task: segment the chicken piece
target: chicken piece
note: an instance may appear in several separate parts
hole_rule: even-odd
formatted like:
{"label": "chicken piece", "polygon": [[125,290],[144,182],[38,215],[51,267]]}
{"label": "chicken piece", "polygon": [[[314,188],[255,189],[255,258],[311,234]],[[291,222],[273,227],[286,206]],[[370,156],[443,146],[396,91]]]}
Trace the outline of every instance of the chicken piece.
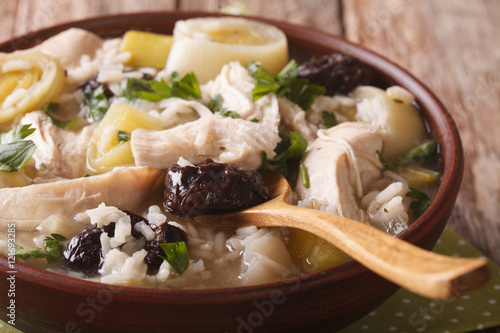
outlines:
{"label": "chicken piece", "polygon": [[311,127],[309,123],[306,118],[306,112],[299,106],[286,98],[279,98],[279,107],[281,119],[281,127],[287,132],[297,131],[301,136],[309,142],[312,142],[317,136],[315,132]]}
{"label": "chicken piece", "polygon": [[[275,157],[274,148],[280,140],[278,133],[278,124],[279,120],[277,100],[273,94],[262,98],[256,102],[259,106],[268,109],[261,122],[257,123],[242,119],[235,119],[218,115],[205,112],[198,112],[202,118],[164,131],[150,131],[138,129],[133,132],[131,138],[132,152],[137,165],[146,165],[161,169],[165,169],[176,163],[182,157],[194,164],[199,164],[209,158],[219,163],[232,164],[241,169],[250,170],[255,170],[260,167],[262,160],[262,151],[266,152],[270,158]],[[199,103],[198,109],[205,107]]]}
{"label": "chicken piece", "polygon": [[221,96],[223,102],[223,106],[229,110],[234,110],[244,119],[250,120],[255,118],[259,119],[259,115],[255,114],[255,109],[252,94],[255,84],[254,79],[249,73],[247,69],[238,62],[232,62],[222,67],[220,74],[215,79],[208,82],[200,88],[202,92],[203,98],[207,103],[214,99],[217,95]]}
{"label": "chicken piece", "polygon": [[280,119],[278,103],[278,99],[275,94],[268,94],[254,103],[252,99],[252,91],[254,83],[247,70],[236,61],[225,66],[218,77],[201,88],[206,103],[218,95],[222,96],[222,106],[237,113],[242,117],[235,119],[212,113],[207,107],[200,103],[192,101],[177,101],[175,105],[168,106],[173,110],[178,109],[177,105],[188,106],[196,112],[200,118],[163,131],[149,131],[138,129],[133,132],[131,138],[132,152],[137,165],[144,165],[165,169],[176,163],[182,157],[195,165],[209,158],[219,163],[232,164],[241,169],[250,170],[255,170],[259,168],[262,162],[262,150],[271,158],[275,156],[274,149],[279,141],[278,127]]}
{"label": "chicken piece", "polygon": [[61,62],[64,68],[75,67],[79,66],[81,55],[85,54],[93,57],[98,49],[102,47],[104,40],[89,31],[77,28],[71,28],[48,39],[34,48],[43,52],[57,57]]}
{"label": "chicken piece", "polygon": [[318,137],[308,148],[303,156],[302,161],[308,171],[310,187],[305,189],[300,178],[294,188],[299,197],[299,205],[322,210],[330,213],[360,221],[367,222],[367,216],[358,204],[366,189],[374,182],[382,178],[381,171],[383,167],[375,151],[381,150],[383,141],[382,133],[375,127],[364,123],[346,122],[326,130],[318,130]]}
{"label": "chicken piece", "polygon": [[78,213],[96,207],[102,202],[120,209],[133,210],[137,208],[150,193],[157,180],[162,174],[161,170],[148,167],[134,167],[132,168],[117,168],[110,172],[105,174],[68,180],[63,180],[50,183],[30,185],[23,187],[0,189],[0,229],[5,228],[8,223],[15,222],[17,230],[33,230],[45,219],[50,216],[56,214],[72,217]]}
{"label": "chicken piece", "polygon": [[53,124],[52,120],[42,111],[37,111],[26,114],[21,120],[21,124],[31,124],[36,130],[27,138],[33,141],[37,148],[26,167],[36,169],[37,178],[33,182],[46,182],[52,179],[63,178],[69,178],[69,179],[81,177],[89,173],[86,167],[86,156],[87,146],[93,132],[93,127],[85,127],[81,130],[77,131],[68,131],[60,128]]}

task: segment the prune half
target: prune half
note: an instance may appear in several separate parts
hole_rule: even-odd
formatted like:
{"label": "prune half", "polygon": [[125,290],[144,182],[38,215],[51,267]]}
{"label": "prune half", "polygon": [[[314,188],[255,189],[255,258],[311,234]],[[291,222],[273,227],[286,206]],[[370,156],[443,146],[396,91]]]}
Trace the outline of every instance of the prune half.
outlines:
{"label": "prune half", "polygon": [[164,223],[158,227],[155,232],[155,237],[152,241],[147,244],[145,248],[148,253],[144,259],[150,270],[157,270],[160,266],[164,260],[158,255],[164,255],[163,251],[161,248],[160,244],[171,243],[175,243],[183,241],[187,243],[188,237],[186,233],[181,229],[173,225],[166,223]]}
{"label": "prune half", "polygon": [[372,71],[359,60],[346,54],[334,53],[322,56],[310,61],[303,63],[298,67],[299,73],[299,77],[309,79],[310,83],[320,85],[326,87],[328,95],[341,94],[346,94],[358,86],[370,83],[372,78]]}
{"label": "prune half", "polygon": [[99,268],[102,260],[102,255],[100,237],[104,231],[96,225],[92,224],[85,229],[79,234],[72,238],[63,253],[65,263],[68,268],[90,275],[95,274]]}
{"label": "prune half", "polygon": [[217,211],[238,210],[254,206],[268,200],[268,190],[260,174],[255,171],[240,170],[228,164],[216,163],[211,160],[207,160],[200,165],[182,167],[175,165],[168,169],[165,182],[164,201],[164,208],[169,212],[179,216],[191,217]]}

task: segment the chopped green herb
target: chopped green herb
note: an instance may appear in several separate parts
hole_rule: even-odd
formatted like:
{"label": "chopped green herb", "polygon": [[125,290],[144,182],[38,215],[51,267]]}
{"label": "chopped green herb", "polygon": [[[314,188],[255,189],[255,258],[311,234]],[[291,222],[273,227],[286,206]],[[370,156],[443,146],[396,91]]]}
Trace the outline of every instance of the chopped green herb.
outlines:
{"label": "chopped green herb", "polygon": [[325,127],[329,128],[337,125],[338,124],[336,118],[335,113],[333,112],[323,111],[322,114],[323,123]]}
{"label": "chopped green herb", "polygon": [[377,150],[376,152],[381,162],[384,166],[386,168],[390,170],[394,170],[396,166],[396,163],[388,161],[389,160],[385,159],[381,152],[382,151]]}
{"label": "chopped green herb", "polygon": [[24,260],[26,260],[31,257],[38,258],[46,258],[48,264],[54,263],[60,260],[62,256],[63,248],[62,242],[67,240],[64,236],[57,234],[51,234],[52,238],[47,236],[44,240],[45,244],[45,249],[43,250],[37,247],[28,248],[24,248],[20,246],[16,245],[16,249],[15,256],[19,257]]}
{"label": "chopped green herb", "polygon": [[47,116],[51,119],[52,123],[58,127],[64,129],[68,129],[76,122],[77,118],[74,118],[68,121],[63,121],[58,119],[54,117],[51,113],[57,111],[59,107],[58,103],[51,102],[44,107],[43,110]]}
{"label": "chopped green herb", "polygon": [[302,181],[302,184],[305,188],[309,188],[310,186],[309,178],[307,169],[304,164],[300,164],[299,168]]}
{"label": "chopped green herb", "polygon": [[258,123],[259,123],[259,120],[256,118],[255,118],[251,120],[251,122]]}
{"label": "chopped green herb", "polygon": [[315,85],[308,85],[308,79],[297,78],[299,73],[297,63],[292,59],[280,72],[273,76],[259,64],[252,61],[246,66],[250,73],[255,80],[255,86],[253,90],[253,100],[255,101],[272,92],[277,93],[279,97],[286,97],[300,106],[303,110],[308,110],[316,97],[326,94],[326,88]]}
{"label": "chopped green herb", "polygon": [[253,90],[253,100],[254,102],[266,95],[272,92],[277,92],[280,87],[280,85],[271,74],[260,65],[254,62],[250,62],[247,66],[247,68],[255,80],[255,86]]}
{"label": "chopped green herb", "polygon": [[87,86],[84,92],[84,104],[89,107],[89,112],[87,118],[91,121],[98,121],[102,119],[107,111],[110,105],[109,101],[105,94],[103,85],[101,85],[95,89],[93,89],[89,86]]}
{"label": "chopped green herb", "polygon": [[298,66],[297,62],[293,59],[280,71],[280,72],[276,74],[275,78],[280,87],[285,87],[290,86],[290,85],[297,77],[299,73]]}
{"label": "chopped green herb", "polygon": [[410,191],[405,195],[408,197],[415,199],[410,205],[410,207],[414,209],[414,211],[417,216],[421,216],[429,206],[432,202],[432,198],[429,198],[427,194],[415,188],[410,187]]}
{"label": "chopped green herb", "polygon": [[173,96],[176,96],[184,99],[188,99],[191,96],[196,99],[201,98],[201,92],[196,76],[192,72],[185,75],[181,80],[177,80],[178,76],[179,76],[177,72],[174,72],[171,77],[171,87]]}
{"label": "chopped green herb", "polygon": [[125,97],[128,99],[134,99],[138,98],[154,102],[171,97],[179,97],[185,99],[191,97],[198,99],[202,96],[196,76],[192,73],[186,74],[182,79],[178,79],[178,73],[174,72],[168,85],[163,79],[160,81],[129,78],[127,81],[127,86],[119,95]]}
{"label": "chopped green herb", "polygon": [[436,142],[432,140],[430,140],[414,148],[409,151],[398,160],[402,164],[415,164],[420,165],[424,162],[432,162],[437,161],[439,157],[439,153]]}
{"label": "chopped green herb", "polygon": [[10,131],[6,132],[0,132],[0,144],[6,144],[11,143],[22,140],[31,134],[37,129],[33,128],[29,128],[31,127],[30,123],[25,125],[20,125],[13,128]]}
{"label": "chopped green herb", "polygon": [[308,85],[308,79],[295,79],[290,86],[290,91],[287,95],[291,101],[297,104],[304,110],[309,110],[314,101],[317,96],[323,96],[326,92],[326,88],[316,85]]}
{"label": "chopped green herb", "polygon": [[216,95],[211,101],[209,105],[209,109],[215,114],[218,114],[224,116],[228,116],[232,118],[241,118],[241,117],[237,112],[229,110],[226,108],[222,106],[222,99],[221,95]]}
{"label": "chopped green herb", "polygon": [[387,169],[393,170],[399,165],[405,165],[410,164],[417,165],[421,165],[425,162],[433,162],[439,160],[439,152],[437,148],[437,144],[432,140],[430,140],[410,150],[406,154],[401,156],[393,162],[391,162],[385,159],[380,151],[376,151],[380,159],[380,160]]}
{"label": "chopped green herb", "polygon": [[131,138],[131,133],[127,131],[122,131],[121,129],[118,133],[118,141],[121,142],[126,142],[130,140]]}
{"label": "chopped green herb", "polygon": [[173,269],[181,276],[189,266],[189,256],[186,244],[183,240],[182,242],[168,243],[164,243],[160,245],[164,252],[166,256],[159,256],[163,259],[168,262]]}
{"label": "chopped green herb", "polygon": [[[126,88],[120,92],[119,96],[125,97],[129,100],[139,98],[148,100],[152,101],[156,101],[164,99],[156,93],[152,87],[150,81],[142,79],[128,78]],[[170,93],[167,95],[170,96]]]}
{"label": "chopped green herb", "polygon": [[288,174],[287,167],[289,163],[296,162],[300,160],[307,147],[307,141],[297,132],[291,132],[290,135],[280,132],[280,136],[282,140],[275,149],[277,155],[272,159],[268,159],[266,153],[262,151],[263,160],[261,169],[270,171],[277,170],[286,177]]}
{"label": "chopped green herb", "polygon": [[60,105],[58,104],[60,103],[51,102],[45,106],[42,110],[47,113],[48,112],[52,112],[57,111]]}
{"label": "chopped green herb", "polygon": [[22,140],[34,132],[36,130],[29,124],[15,127],[7,132],[0,132],[0,170],[9,172],[20,171],[31,157],[36,149],[36,147],[32,140]]}

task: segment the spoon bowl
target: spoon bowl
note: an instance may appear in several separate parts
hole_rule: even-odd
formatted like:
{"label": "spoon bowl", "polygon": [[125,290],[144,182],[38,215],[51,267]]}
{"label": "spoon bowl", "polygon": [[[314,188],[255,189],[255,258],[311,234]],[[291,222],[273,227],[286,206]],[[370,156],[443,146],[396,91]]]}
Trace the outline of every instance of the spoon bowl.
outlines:
{"label": "spoon bowl", "polygon": [[400,286],[407,288],[422,296],[437,299],[446,299],[456,296],[458,292],[465,293],[473,290],[484,284],[489,278],[486,259],[478,258],[455,258],[436,254],[418,247],[361,222],[315,210],[292,205],[292,191],[287,180],[278,171],[263,174],[264,181],[269,190],[270,200],[255,206],[240,211],[199,216],[192,218],[195,223],[208,227],[219,229],[233,229],[245,226],[270,227],[285,227],[298,228],[314,234],[324,239],[340,249],[372,271]]}

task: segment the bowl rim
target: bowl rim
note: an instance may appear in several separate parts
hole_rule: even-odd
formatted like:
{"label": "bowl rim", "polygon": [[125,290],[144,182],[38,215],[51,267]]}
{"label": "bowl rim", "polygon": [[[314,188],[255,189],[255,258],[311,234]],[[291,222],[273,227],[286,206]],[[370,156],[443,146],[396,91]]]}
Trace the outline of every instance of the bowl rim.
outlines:
{"label": "bowl rim", "polygon": [[[253,16],[247,18],[276,26],[284,31],[287,37],[306,39],[321,47],[336,49],[358,58],[377,72],[413,93],[421,106],[426,119],[436,125],[431,134],[431,138],[437,137],[442,143],[440,147],[443,162],[442,179],[436,191],[433,201],[424,214],[397,236],[418,246],[425,233],[417,231],[431,227],[429,222],[447,218],[446,212],[439,208],[455,200],[461,183],[464,165],[464,156],[460,138],[454,121],[444,106],[429,88],[404,69],[385,57],[358,44],[348,41],[342,37],[313,28],[282,21]],[[251,300],[261,296],[269,296],[269,290],[280,289],[285,295],[297,289],[300,284],[302,292],[319,287],[325,283],[332,283],[367,269],[355,260],[351,260],[343,264],[317,272],[269,283],[255,285],[206,289],[167,289],[121,286],[79,279],[38,268],[16,261],[17,278],[23,278],[54,289],[65,290],[71,289],[74,293],[85,295],[91,292],[95,294],[103,289],[107,289],[118,297],[131,298],[146,296],[150,298],[152,303],[177,303],[188,304],[197,303],[201,300],[208,300],[212,303],[223,303],[234,300],[235,296],[243,300]],[[132,22],[142,16],[174,19],[174,21],[203,16],[215,17],[230,16],[214,12],[198,11],[177,11],[139,12],[100,16],[58,24],[21,35],[0,43],[0,50],[12,51],[17,49],[14,45],[32,45],[39,35],[47,37],[72,27],[103,29],[114,26],[120,21]],[[4,271],[8,271],[7,257],[0,255],[0,266]]]}

